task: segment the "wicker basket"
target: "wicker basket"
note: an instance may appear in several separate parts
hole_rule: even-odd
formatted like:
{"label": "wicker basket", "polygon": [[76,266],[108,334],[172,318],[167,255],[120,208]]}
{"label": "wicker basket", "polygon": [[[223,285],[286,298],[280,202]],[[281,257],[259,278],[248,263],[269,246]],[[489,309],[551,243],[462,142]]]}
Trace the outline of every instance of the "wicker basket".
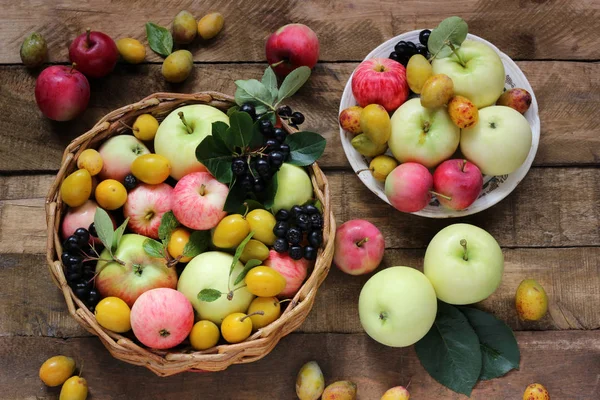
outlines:
{"label": "wicker basket", "polygon": [[[137,116],[144,113],[150,113],[161,120],[175,108],[188,104],[206,104],[225,110],[234,104],[232,97],[216,92],[203,92],[194,94],[156,93],[136,103],[125,106],[106,115],[89,131],[71,142],[64,153],[60,169],[49,191],[46,201],[47,235],[47,260],[53,280],[63,293],[70,313],[87,331],[97,336],[114,357],[132,364],[145,366],[160,376],[167,376],[186,371],[217,371],[226,369],[229,365],[253,362],[267,355],[282,338],[299,327],[305,320],[313,305],[319,287],[327,275],[333,258],[333,244],[336,227],[330,204],[329,186],[326,177],[315,162],[309,169],[315,196],[323,205],[324,229],[323,236],[324,240],[311,274],[286,308],[278,320],[259,330],[244,342],[232,345],[220,345],[205,351],[182,350],[162,351],[146,348],[129,338],[102,328],[96,321],[95,317],[73,293],[66,280],[60,258],[62,248],[59,230],[62,214],[65,209],[58,192],[63,179],[76,169],[76,161],[80,153],[87,148],[96,148],[107,138],[127,131]],[[284,125],[292,134],[291,128]]]}

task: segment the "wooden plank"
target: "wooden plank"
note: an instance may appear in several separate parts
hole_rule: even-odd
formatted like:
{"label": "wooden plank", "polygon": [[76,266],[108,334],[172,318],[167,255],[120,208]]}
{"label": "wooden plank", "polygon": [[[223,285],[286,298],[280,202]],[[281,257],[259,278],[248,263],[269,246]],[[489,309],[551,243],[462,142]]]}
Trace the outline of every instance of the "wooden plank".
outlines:
{"label": "wooden plank", "polygon": [[[27,72],[21,67],[2,67],[3,81],[7,83],[0,88],[0,106],[4,111],[0,117],[0,127],[4,137],[0,144],[0,153],[9,154],[19,153],[19,157],[0,157],[0,171],[58,170],[63,151],[69,141],[90,129],[98,119],[114,109],[137,101],[154,92],[165,91],[188,92],[211,90],[235,93],[234,79],[260,77],[263,65],[236,64],[232,65],[196,65],[194,76],[181,85],[168,85],[160,75],[160,66],[118,67],[116,71],[104,80],[92,82],[92,95],[90,105],[83,116],[70,122],[57,123],[43,118],[37,108],[34,97],[35,75]],[[539,104],[542,132],[535,165],[575,165],[600,163],[600,129],[595,122],[599,118],[597,105],[600,101],[600,64],[564,62],[519,62],[521,67],[534,88]],[[337,117],[339,102],[345,84],[356,64],[322,64],[318,66],[309,82],[289,103],[293,108],[303,112],[307,118],[303,129],[319,132],[327,138],[328,146],[320,163],[325,167],[349,167],[346,157],[341,147]]]}
{"label": "wooden plank", "polygon": [[[487,39],[515,59],[600,59],[600,51],[594,39],[598,26],[599,4],[592,0],[580,0],[567,2],[546,1],[524,2],[515,0],[502,2],[490,0],[433,1],[425,3],[414,0],[403,2],[401,7],[396,1],[381,1],[375,5],[368,0],[336,1],[288,1],[240,3],[236,2],[223,2],[219,4],[185,1],[151,2],[141,1],[113,2],[106,0],[86,2],[71,0],[58,3],[29,0],[20,2],[2,1],[0,63],[19,63],[19,45],[27,34],[34,30],[43,33],[48,43],[51,62],[63,62],[68,60],[68,46],[75,37],[84,32],[87,27],[107,33],[114,38],[134,37],[146,43],[144,24],[150,21],[169,27],[173,18],[181,9],[187,9],[198,18],[206,13],[217,10],[225,16],[225,30],[214,40],[204,43],[197,41],[190,47],[197,61],[261,61],[265,60],[264,43],[269,34],[287,23],[305,23],[315,31],[321,43],[320,59],[328,61],[345,60],[359,60],[385,40],[410,30],[435,27],[441,20],[451,15],[459,15],[468,22],[470,32]],[[157,62],[162,60],[148,48],[148,60]]]}
{"label": "wooden plank", "polygon": [[[83,375],[88,382],[92,399],[132,399],[136,398],[157,399],[207,398],[256,400],[269,399],[295,399],[295,381],[297,372],[303,363],[314,359],[321,366],[327,384],[340,380],[353,380],[358,386],[358,400],[377,400],[389,387],[408,384],[412,399],[462,399],[466,398],[445,388],[431,378],[422,367],[412,347],[406,348],[391,348],[380,345],[363,334],[292,334],[281,341],[271,354],[250,365],[238,365],[217,373],[185,373],[165,378],[158,378],[144,368],[115,361],[96,339],[89,338],[67,339],[8,337],[0,338],[0,399],[12,400],[31,399],[55,399],[60,388],[46,388],[39,379],[37,372],[44,359],[57,354],[74,356],[79,367],[83,364]],[[598,372],[600,368],[600,337],[595,331],[568,331],[564,332],[522,332],[517,334],[522,359],[519,371],[511,371],[506,377],[477,383],[470,399],[519,399],[527,385],[536,381],[545,385],[553,399],[592,399],[598,397]]]}

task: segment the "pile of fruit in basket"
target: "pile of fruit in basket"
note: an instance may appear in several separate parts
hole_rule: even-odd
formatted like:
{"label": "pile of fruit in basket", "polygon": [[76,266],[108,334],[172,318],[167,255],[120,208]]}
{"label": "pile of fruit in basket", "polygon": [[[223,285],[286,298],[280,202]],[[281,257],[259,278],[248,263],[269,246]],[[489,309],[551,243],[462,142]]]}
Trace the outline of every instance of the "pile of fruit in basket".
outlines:
{"label": "pile of fruit in basket", "polygon": [[483,42],[467,39],[467,24],[458,17],[449,17],[432,31],[424,30],[419,35],[420,44],[404,41],[397,43],[389,58],[372,58],[361,63],[353,73],[351,87],[358,105],[343,109],[339,117],[340,126],[355,137],[350,141],[357,152],[370,159],[369,168],[377,181],[385,182],[385,194],[392,205],[400,211],[416,212],[428,205],[433,194],[443,206],[453,210],[464,210],[477,199],[482,189],[484,175],[505,175],[516,171],[527,158],[532,142],[531,126],[523,115],[529,108],[533,97],[525,90],[518,88],[505,90],[505,70],[501,59],[495,50]]}

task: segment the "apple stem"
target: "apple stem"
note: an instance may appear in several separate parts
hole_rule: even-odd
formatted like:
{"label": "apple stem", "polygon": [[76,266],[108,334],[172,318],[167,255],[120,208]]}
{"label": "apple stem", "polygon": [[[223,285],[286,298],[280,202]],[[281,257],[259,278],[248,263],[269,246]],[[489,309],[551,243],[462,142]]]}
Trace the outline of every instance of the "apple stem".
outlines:
{"label": "apple stem", "polygon": [[464,171],[467,161],[466,159],[465,159],[462,160],[461,172],[466,172]]}
{"label": "apple stem", "polygon": [[193,130],[188,124],[184,116],[183,112],[179,111],[181,112],[178,112],[178,116],[179,116],[182,122],[186,128],[187,132],[190,134],[194,133],[193,132]]}
{"label": "apple stem", "polygon": [[242,322],[247,318],[254,315],[264,315],[264,311],[260,310],[255,312],[254,312],[245,316],[240,319],[240,322]]}
{"label": "apple stem", "polygon": [[273,68],[274,68],[285,62],[285,59],[283,59],[278,62],[274,63],[270,65],[272,69]]}
{"label": "apple stem", "polygon": [[359,247],[363,247],[361,246],[364,245],[367,241],[368,243],[369,238],[367,237],[364,238],[355,244]]}
{"label": "apple stem", "polygon": [[164,328],[160,330],[159,333],[161,337],[167,337],[171,334],[170,333],[166,328],[165,330]]}
{"label": "apple stem", "polygon": [[466,68],[466,64],[464,62],[461,58],[457,51],[457,50],[452,43],[448,41],[447,44],[451,49],[456,57],[463,68]]}
{"label": "apple stem", "polygon": [[380,312],[379,317],[380,320],[386,320],[388,317],[387,312],[382,312],[384,311]]}
{"label": "apple stem", "polygon": [[424,133],[428,133],[429,130],[431,126],[432,125],[428,122],[430,121],[425,121],[423,125],[423,129]]}
{"label": "apple stem", "polygon": [[76,68],[77,64],[74,62],[73,61],[71,68],[69,72],[70,72],[71,75]]}
{"label": "apple stem", "polygon": [[86,38],[87,46],[90,47],[91,47],[92,43],[91,42],[90,36],[91,32],[91,28],[87,27],[89,28],[86,28]]}
{"label": "apple stem", "polygon": [[461,238],[460,243],[464,250],[463,259],[463,260],[468,261],[467,240],[466,242],[466,239],[462,239]]}
{"label": "apple stem", "polygon": [[202,196],[206,195],[205,194],[206,185],[204,184],[202,184],[200,188],[199,194]]}
{"label": "apple stem", "polygon": [[435,192],[430,190],[429,193],[430,193],[437,196],[445,199],[449,201],[453,200],[452,199],[452,197]]}

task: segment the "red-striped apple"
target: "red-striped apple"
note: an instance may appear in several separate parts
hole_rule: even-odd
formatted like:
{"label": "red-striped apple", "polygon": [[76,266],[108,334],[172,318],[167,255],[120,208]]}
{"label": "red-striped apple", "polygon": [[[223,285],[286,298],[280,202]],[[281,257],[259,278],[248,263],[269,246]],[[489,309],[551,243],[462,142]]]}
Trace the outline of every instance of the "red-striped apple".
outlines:
{"label": "red-striped apple", "polygon": [[378,228],[371,223],[365,220],[356,219],[345,222],[338,227],[335,238],[335,244],[334,263],[342,271],[351,275],[359,275],[369,273],[378,267],[383,258],[385,248],[385,244],[383,236]]}
{"label": "red-striped apple", "polygon": [[291,298],[297,293],[306,278],[310,263],[307,259],[294,260],[286,253],[278,253],[274,250],[270,250],[268,258],[262,264],[277,270],[286,280],[286,285],[283,291],[279,293],[278,297],[283,298]]}
{"label": "red-striped apple", "polygon": [[381,105],[389,112],[394,111],[407,100],[409,93],[409,87],[406,78],[406,71],[404,66],[398,62],[387,58],[374,58],[363,61],[355,70],[352,77],[352,91],[355,98],[361,107],[365,107],[370,104],[377,104]]}
{"label": "red-striped apple", "polygon": [[124,217],[129,218],[128,228],[135,233],[156,239],[159,239],[158,232],[162,217],[167,212],[171,210],[173,188],[169,185],[165,183],[155,185],[141,184],[128,193],[126,202],[123,208]]}

